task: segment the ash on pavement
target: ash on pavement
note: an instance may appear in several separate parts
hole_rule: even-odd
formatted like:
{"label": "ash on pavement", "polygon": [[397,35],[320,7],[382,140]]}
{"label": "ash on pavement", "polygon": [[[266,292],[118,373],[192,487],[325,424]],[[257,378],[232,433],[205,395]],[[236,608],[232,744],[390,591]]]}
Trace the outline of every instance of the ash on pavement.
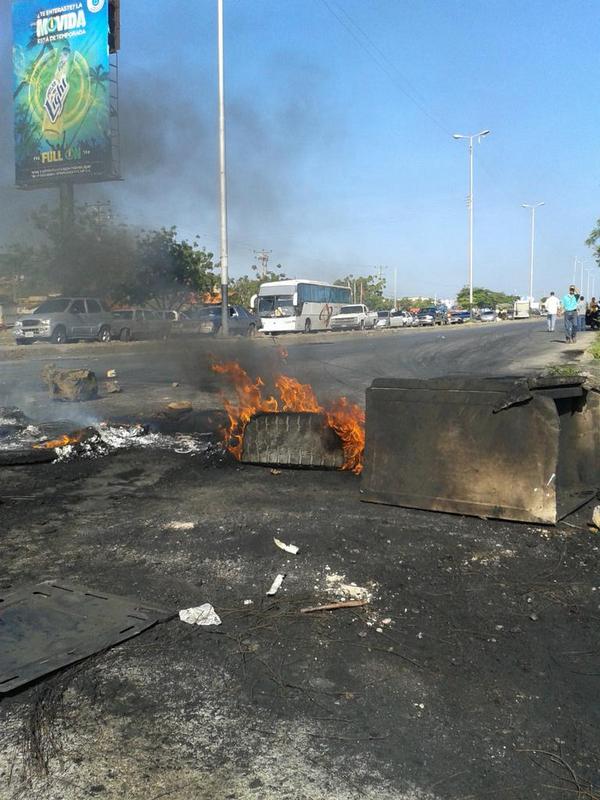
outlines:
{"label": "ash on pavement", "polygon": [[[73,800],[85,797],[190,800],[409,798],[570,798],[598,794],[598,624],[600,593],[597,570],[599,539],[586,529],[587,508],[555,529],[472,519],[360,503],[360,480],[349,473],[271,470],[150,449],[124,451],[102,458],[2,470],[0,493],[2,589],[52,577],[178,609],[211,602],[224,623],[218,628],[199,628],[174,620],[0,701],[0,797]],[[361,591],[372,597],[367,607],[304,615],[298,610]],[[300,546],[298,555],[287,554],[273,544],[273,537]],[[287,574],[276,597],[264,595],[277,573]]]}

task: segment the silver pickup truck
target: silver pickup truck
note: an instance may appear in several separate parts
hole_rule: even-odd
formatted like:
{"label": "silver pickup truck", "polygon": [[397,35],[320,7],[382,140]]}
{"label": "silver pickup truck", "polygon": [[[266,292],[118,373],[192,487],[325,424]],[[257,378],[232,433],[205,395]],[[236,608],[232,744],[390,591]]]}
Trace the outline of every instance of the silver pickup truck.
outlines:
{"label": "silver pickup truck", "polygon": [[46,300],[31,313],[20,318],[14,324],[13,332],[17,344],[28,344],[34,341],[48,341],[58,344],[63,344],[70,340],[91,339],[106,342],[111,341],[111,330],[112,316],[99,299],[84,297],[57,297]]}

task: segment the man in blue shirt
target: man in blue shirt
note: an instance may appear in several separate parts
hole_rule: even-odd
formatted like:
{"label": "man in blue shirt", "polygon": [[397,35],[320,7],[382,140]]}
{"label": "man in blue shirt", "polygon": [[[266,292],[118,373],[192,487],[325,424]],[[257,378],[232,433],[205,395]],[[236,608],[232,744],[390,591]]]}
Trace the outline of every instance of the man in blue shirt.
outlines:
{"label": "man in blue shirt", "polygon": [[561,301],[564,311],[564,323],[567,343],[576,341],[576,334],[578,325],[577,314],[577,304],[579,296],[575,286],[571,284],[568,294],[564,295]]}

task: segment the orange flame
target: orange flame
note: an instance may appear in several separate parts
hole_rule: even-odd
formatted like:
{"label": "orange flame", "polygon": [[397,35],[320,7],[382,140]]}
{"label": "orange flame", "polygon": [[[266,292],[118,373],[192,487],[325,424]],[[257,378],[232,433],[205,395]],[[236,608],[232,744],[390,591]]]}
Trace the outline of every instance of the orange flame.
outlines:
{"label": "orange flame", "polygon": [[254,415],[261,412],[304,412],[323,413],[326,417],[328,425],[337,433],[342,442],[345,459],[342,469],[352,471],[358,475],[362,470],[362,457],[365,439],[365,414],[362,408],[342,397],[326,408],[320,404],[311,386],[284,375],[278,375],[275,384],[280,400],[272,396],[264,398],[262,391],[264,383],[259,376],[254,382],[246,371],[237,362],[213,363],[212,368],[215,372],[226,376],[232,384],[236,394],[236,402],[222,396],[229,423],[224,433],[229,451],[240,461],[242,455],[244,431],[247,424]]}
{"label": "orange flame", "polygon": [[83,433],[72,434],[71,435],[65,434],[57,438],[33,445],[34,449],[52,449],[66,446],[72,444],[77,444],[81,441]]}

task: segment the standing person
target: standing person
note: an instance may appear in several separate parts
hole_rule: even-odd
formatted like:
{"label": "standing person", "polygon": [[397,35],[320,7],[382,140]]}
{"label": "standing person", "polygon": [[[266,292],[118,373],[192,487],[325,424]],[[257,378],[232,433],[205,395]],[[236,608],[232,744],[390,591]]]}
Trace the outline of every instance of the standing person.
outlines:
{"label": "standing person", "polygon": [[547,326],[548,332],[554,332],[555,328],[556,320],[559,311],[560,303],[558,299],[555,295],[554,291],[550,291],[550,295],[545,302],[545,306],[547,313]]}
{"label": "standing person", "polygon": [[580,294],[577,304],[578,330],[580,332],[585,332],[585,326],[587,306],[584,296]]}
{"label": "standing person", "polygon": [[567,343],[576,341],[577,325],[577,304],[578,294],[574,285],[571,285],[567,294],[564,295],[561,302],[564,310],[564,320],[566,339]]}

